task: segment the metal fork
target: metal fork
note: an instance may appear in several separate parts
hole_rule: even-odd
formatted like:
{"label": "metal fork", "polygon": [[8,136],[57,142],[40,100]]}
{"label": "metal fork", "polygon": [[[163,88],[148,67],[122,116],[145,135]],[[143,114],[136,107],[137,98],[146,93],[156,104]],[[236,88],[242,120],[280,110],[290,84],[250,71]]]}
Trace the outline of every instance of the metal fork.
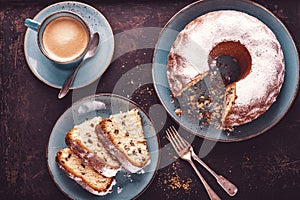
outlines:
{"label": "metal fork", "polygon": [[[191,145],[183,138],[180,136],[176,129],[172,126],[165,132],[167,132],[168,138],[174,147],[177,153],[179,154],[180,150],[183,152],[183,150],[191,152],[190,153],[192,158],[196,160],[198,162],[213,175],[219,184],[228,194],[228,195],[233,196],[237,193],[238,190],[237,187],[225,178],[223,176],[219,175],[216,173],[208,166],[195,154],[193,149]],[[180,145],[181,149],[178,148]],[[175,148],[175,144],[177,144],[176,146]]]}
{"label": "metal fork", "polygon": [[211,200],[220,200],[220,198],[213,190],[208,184],[196,167],[192,160],[192,156],[191,147],[189,144],[189,143],[184,142],[177,132],[178,131],[174,132],[175,129],[172,125],[172,127],[166,130],[167,136],[167,138],[170,142],[174,148],[177,154],[184,160],[188,161],[193,168],[196,173],[200,179],[204,186]]}

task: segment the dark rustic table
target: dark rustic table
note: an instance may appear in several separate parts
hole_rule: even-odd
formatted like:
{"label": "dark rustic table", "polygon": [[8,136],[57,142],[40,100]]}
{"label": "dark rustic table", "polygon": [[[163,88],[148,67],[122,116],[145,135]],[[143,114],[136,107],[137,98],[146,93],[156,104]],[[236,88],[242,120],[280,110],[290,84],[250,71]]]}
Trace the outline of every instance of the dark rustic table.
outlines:
{"label": "dark rustic table", "polygon": [[[11,1],[1,0],[0,9],[0,99],[1,121],[0,128],[1,132],[0,149],[0,199],[68,199],[58,188],[51,177],[47,166],[46,149],[50,133],[56,121],[63,112],[77,100],[71,93],[61,100],[57,98],[58,90],[44,84],[33,75],[26,63],[24,53],[24,37],[26,29],[23,23],[25,18],[34,16],[42,9],[56,1],[17,0]],[[207,156],[203,158],[205,162],[218,172],[234,182],[240,188],[238,193],[235,197],[229,198],[209,174],[199,167],[206,179],[222,199],[300,199],[300,117],[299,113],[300,105],[298,94],[291,108],[280,122],[270,130],[259,136],[246,141],[231,143],[217,143]],[[98,9],[108,20],[115,35],[123,36],[117,43],[115,51],[117,55],[100,80],[89,86],[78,90],[83,97],[95,93],[92,89],[96,87],[96,93],[115,93],[130,98],[150,113],[158,132],[161,148],[167,144],[164,132],[169,125],[176,123],[166,115],[159,115],[154,111],[162,109],[151,80],[151,62],[153,54],[153,48],[135,49],[137,38],[134,34],[120,34],[138,28],[154,27],[162,28],[171,17],[192,1],[169,1],[165,0],[141,1],[94,1],[90,0],[84,2]],[[157,173],[148,188],[137,199],[208,199],[204,188],[190,166],[184,161],[174,159],[174,151],[169,147],[161,157]],[[299,50],[300,43],[300,1],[294,0],[256,0],[279,18],[289,30]],[[196,137],[192,145],[198,150],[204,139]],[[124,89],[117,89],[120,78],[128,78],[128,83],[123,85]],[[148,36],[155,44],[159,33]],[[132,44],[133,51],[122,53],[122,49],[127,48]],[[130,87],[135,87],[134,91],[125,89]]]}

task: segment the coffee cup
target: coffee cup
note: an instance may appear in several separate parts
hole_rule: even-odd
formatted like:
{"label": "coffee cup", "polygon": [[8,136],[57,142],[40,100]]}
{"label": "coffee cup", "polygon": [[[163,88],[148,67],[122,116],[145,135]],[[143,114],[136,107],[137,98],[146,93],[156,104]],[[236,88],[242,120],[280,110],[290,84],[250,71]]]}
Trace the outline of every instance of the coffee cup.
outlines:
{"label": "coffee cup", "polygon": [[71,64],[80,61],[87,52],[90,39],[90,30],[86,22],[78,15],[72,12],[68,11],[61,11],[50,14],[40,23],[31,19],[26,19],[24,24],[32,30],[37,32],[37,43],[39,48],[43,55],[55,63],[62,64]]}

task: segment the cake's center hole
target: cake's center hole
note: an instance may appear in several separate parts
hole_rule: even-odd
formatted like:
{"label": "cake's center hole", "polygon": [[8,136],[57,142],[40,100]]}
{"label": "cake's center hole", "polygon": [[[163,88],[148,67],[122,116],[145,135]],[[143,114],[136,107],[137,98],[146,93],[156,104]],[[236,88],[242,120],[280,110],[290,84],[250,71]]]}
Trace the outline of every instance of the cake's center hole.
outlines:
{"label": "cake's center hole", "polygon": [[236,59],[230,56],[226,55],[222,55],[216,58],[216,66],[219,70],[220,73],[222,77],[223,83],[226,85],[230,84],[238,80],[240,76],[241,72],[241,69],[239,64]]}
{"label": "cake's center hole", "polygon": [[[232,41],[223,42],[218,44],[214,47],[210,53],[210,57],[208,61],[210,66],[215,66],[218,68],[223,80],[224,84],[227,85],[238,81],[246,77],[249,73],[251,69],[251,57],[249,52],[244,45],[239,42]],[[215,62],[215,64],[212,63]]]}

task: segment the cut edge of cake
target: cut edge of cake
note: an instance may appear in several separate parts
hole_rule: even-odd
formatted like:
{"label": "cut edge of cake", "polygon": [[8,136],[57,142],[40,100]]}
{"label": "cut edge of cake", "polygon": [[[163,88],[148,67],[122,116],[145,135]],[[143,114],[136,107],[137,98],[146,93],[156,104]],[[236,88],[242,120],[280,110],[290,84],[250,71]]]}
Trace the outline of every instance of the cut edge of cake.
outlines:
{"label": "cut edge of cake", "polygon": [[236,87],[234,83],[232,84],[227,86],[226,88],[224,102],[223,106],[221,122],[222,124],[222,128],[225,130],[231,130],[233,126],[232,125],[228,119],[227,117],[230,115],[232,107],[233,107],[236,97]]}
{"label": "cut edge of cake", "polygon": [[[170,89],[172,96],[176,98],[177,97],[181,96],[181,94],[191,86],[197,83],[202,80],[208,75],[209,71],[208,69],[201,72],[200,72],[194,67],[194,71],[197,71],[197,74],[193,73],[194,74],[190,77],[186,77],[186,80],[184,80],[185,84],[180,87],[173,87],[177,85],[172,83],[174,82],[178,82],[177,78],[174,72],[182,70],[182,68],[178,67],[179,63],[183,63],[179,60],[184,59],[184,58],[176,53],[174,53],[170,52],[168,56],[167,71],[167,79],[170,86]],[[192,66],[192,64],[189,65]]]}

